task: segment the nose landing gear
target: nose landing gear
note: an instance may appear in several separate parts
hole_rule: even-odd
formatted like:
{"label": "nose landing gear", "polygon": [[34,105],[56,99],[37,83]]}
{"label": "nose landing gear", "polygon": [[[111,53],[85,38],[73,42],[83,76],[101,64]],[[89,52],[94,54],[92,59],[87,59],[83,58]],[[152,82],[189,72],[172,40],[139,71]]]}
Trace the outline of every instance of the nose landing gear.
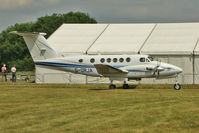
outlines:
{"label": "nose landing gear", "polygon": [[174,85],[174,89],[176,90],[180,90],[181,89],[181,85],[180,84],[176,82]]}
{"label": "nose landing gear", "polygon": [[176,90],[180,90],[181,88],[181,86],[178,82],[176,77],[176,83],[174,85],[174,89]]}

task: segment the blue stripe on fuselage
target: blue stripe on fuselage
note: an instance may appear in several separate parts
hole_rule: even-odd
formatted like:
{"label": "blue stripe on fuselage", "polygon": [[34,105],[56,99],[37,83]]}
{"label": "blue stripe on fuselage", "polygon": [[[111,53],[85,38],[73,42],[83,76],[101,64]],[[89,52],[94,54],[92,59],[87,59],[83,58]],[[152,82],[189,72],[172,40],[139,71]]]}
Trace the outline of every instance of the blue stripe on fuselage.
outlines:
{"label": "blue stripe on fuselage", "polygon": [[[36,65],[44,65],[48,66],[63,67],[81,67],[86,68],[84,67],[89,68],[95,68],[94,65],[82,65],[74,64],[62,63],[48,62],[35,62]],[[112,67],[118,68],[123,67],[128,65],[112,65]]]}
{"label": "blue stripe on fuselage", "polygon": [[[94,65],[82,65],[74,64],[62,63],[48,62],[35,62],[36,65],[50,66],[57,67],[73,67],[88,68],[95,68]],[[130,72],[145,72],[147,71],[141,70],[128,69],[127,71]],[[126,65],[112,65],[112,67],[118,68],[128,66]]]}
{"label": "blue stripe on fuselage", "polygon": [[92,65],[80,65],[74,64],[62,63],[48,62],[37,62],[34,64],[39,65],[51,66],[58,67],[82,67],[86,68],[84,67],[89,68],[94,68],[94,66]]}

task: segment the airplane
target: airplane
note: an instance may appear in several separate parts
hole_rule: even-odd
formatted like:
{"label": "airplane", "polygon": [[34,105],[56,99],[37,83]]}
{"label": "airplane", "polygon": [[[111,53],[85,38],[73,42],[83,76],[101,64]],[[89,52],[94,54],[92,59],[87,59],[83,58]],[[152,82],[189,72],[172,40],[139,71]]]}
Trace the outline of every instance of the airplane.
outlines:
{"label": "airplane", "polygon": [[109,88],[111,89],[115,89],[117,85],[113,84],[113,80],[123,81],[123,88],[128,90],[129,86],[126,82],[130,80],[135,80],[139,81],[143,78],[154,78],[159,79],[176,78],[176,82],[174,85],[174,90],[180,90],[181,86],[177,80],[178,74],[182,73],[182,69],[176,66],[158,61],[154,61],[153,58],[148,55],[137,54],[135,55],[77,55],[69,55],[65,57],[59,53],[56,52],[50,45],[45,38],[46,33],[32,32],[26,32],[12,31],[11,34],[15,34],[19,35],[23,37],[31,55],[36,65],[47,68],[51,69],[80,74],[97,77],[107,77],[110,79],[110,83]]}

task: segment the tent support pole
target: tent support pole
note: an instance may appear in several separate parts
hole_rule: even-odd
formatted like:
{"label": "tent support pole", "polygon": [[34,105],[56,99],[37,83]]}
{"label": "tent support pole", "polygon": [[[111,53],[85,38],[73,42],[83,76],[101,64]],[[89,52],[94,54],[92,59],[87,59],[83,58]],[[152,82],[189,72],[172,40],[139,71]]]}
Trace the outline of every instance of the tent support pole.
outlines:
{"label": "tent support pole", "polygon": [[192,60],[193,63],[193,84],[195,84],[195,50],[199,42],[199,38],[198,38],[195,46],[193,50],[193,57],[192,55],[193,61]]}
{"label": "tent support pole", "polygon": [[192,58],[193,56],[193,62],[192,60],[193,64],[193,84],[195,84],[195,54],[193,50],[193,54]]}
{"label": "tent support pole", "polygon": [[148,36],[140,48],[138,52],[139,55],[141,51],[144,46],[154,31],[157,26],[157,25],[156,23]]}

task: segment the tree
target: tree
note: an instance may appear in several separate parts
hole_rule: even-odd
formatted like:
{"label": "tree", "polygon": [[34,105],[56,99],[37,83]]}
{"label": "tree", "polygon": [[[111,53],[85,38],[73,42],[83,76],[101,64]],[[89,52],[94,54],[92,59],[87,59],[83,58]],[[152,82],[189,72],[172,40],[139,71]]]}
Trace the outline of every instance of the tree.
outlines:
{"label": "tree", "polygon": [[97,23],[95,19],[92,18],[87,14],[79,12],[70,12],[66,14],[54,14],[50,16],[47,15],[43,17],[38,18],[36,22],[25,23],[21,24],[16,24],[13,26],[8,27],[8,28],[0,33],[0,64],[7,64],[8,68],[14,65],[16,65],[17,69],[19,70],[26,71],[30,71],[34,70],[34,63],[33,61],[22,37],[19,37],[15,35],[9,34],[10,31],[18,31],[39,32],[43,32],[47,33],[47,38],[59,27],[64,23]]}

